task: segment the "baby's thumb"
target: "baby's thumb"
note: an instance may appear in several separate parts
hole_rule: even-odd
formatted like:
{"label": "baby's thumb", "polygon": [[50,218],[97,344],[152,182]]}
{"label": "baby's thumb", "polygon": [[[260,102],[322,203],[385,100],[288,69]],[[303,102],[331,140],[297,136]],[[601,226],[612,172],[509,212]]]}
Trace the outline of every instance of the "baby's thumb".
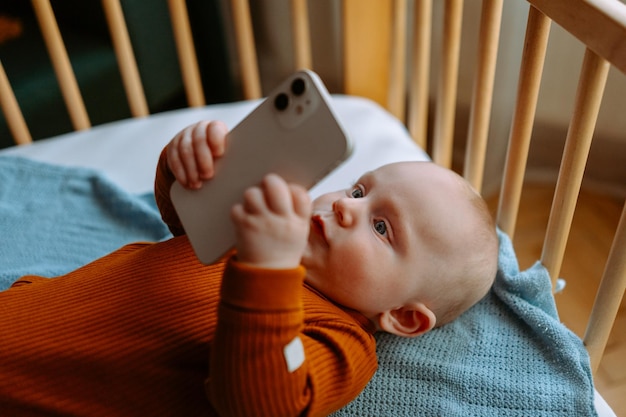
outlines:
{"label": "baby's thumb", "polygon": [[299,216],[304,217],[310,217],[312,210],[312,206],[311,199],[306,189],[300,185],[294,184],[289,184],[289,188],[292,196],[293,205],[295,213]]}
{"label": "baby's thumb", "polygon": [[306,189],[300,185],[294,184],[289,184],[289,190],[291,193],[291,198],[293,201],[293,208],[297,215],[301,217],[307,217],[311,216],[311,212],[312,208],[311,203],[311,198],[308,193]]}
{"label": "baby's thumb", "polygon": [[223,122],[219,121],[211,121],[207,127],[207,139],[209,147],[213,156],[215,157],[219,157],[223,155],[225,151],[226,145],[226,138],[228,131],[228,127]]}

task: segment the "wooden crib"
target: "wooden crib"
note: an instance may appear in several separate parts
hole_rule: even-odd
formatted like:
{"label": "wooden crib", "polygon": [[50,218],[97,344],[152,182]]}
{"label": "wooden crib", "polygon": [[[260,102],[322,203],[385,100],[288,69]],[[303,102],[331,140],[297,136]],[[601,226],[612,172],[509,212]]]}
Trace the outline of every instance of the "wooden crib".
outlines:
{"label": "wooden crib", "polygon": [[[502,178],[484,178],[493,138],[489,137],[500,34],[509,29],[501,26],[504,0],[486,0],[482,2],[467,132],[462,144],[456,143],[455,117],[460,108],[457,100],[462,34],[463,0],[445,0],[440,23],[433,20],[433,9],[443,6],[431,0],[348,0],[324,3],[333,16],[320,18],[319,6],[305,0],[293,0],[280,6],[291,15],[288,35],[292,41],[293,70],[306,67],[318,71],[325,81],[324,69],[316,66],[316,57],[325,46],[311,33],[320,33],[327,24],[343,36],[326,36],[341,43],[332,49],[342,52],[341,77],[333,83],[332,93],[366,97],[380,104],[405,124],[413,140],[439,164],[459,170],[474,187],[488,197],[499,187],[497,224],[510,238],[514,235],[548,44],[551,25],[558,25],[578,40],[585,52],[540,261],[548,271],[556,288],[597,119],[610,66],[626,75],[626,5],[616,0],[530,0],[517,83],[517,91]],[[594,372],[598,367],[626,286],[626,211],[624,207],[584,339]],[[235,56],[243,100],[259,99],[264,95],[263,80],[265,75],[259,64],[263,51],[258,49],[250,6],[246,0],[231,0],[229,4],[222,3],[224,16],[232,21]],[[73,126],[77,131],[91,129],[91,124],[49,0],[32,0],[33,5]],[[120,0],[102,0],[132,117],[146,119],[150,116]],[[168,4],[188,106],[202,108],[206,103],[196,57],[204,51],[195,49],[185,0],[169,0]],[[32,139],[6,73],[0,62],[0,95],[3,112],[17,145],[29,144]],[[626,178],[621,178],[621,186],[626,186]],[[264,6],[253,4],[256,11]],[[433,70],[433,59],[439,65]]]}

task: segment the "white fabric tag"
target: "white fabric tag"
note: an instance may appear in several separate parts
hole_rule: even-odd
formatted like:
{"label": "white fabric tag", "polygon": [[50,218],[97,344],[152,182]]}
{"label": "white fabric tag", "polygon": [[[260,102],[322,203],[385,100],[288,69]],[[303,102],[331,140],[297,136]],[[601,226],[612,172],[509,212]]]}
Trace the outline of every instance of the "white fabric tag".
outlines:
{"label": "white fabric tag", "polygon": [[298,369],[304,362],[305,356],[303,344],[300,338],[297,335],[291,342],[284,347],[284,355],[286,362],[288,371],[291,373]]}

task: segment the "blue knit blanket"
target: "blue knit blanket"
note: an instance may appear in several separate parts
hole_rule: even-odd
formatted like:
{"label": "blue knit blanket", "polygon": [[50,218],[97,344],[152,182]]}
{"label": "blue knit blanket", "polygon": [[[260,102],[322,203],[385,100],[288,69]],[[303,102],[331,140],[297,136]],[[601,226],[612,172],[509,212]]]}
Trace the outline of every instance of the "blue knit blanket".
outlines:
{"label": "blue knit blanket", "polygon": [[[378,335],[379,370],[361,395],[334,416],[380,417],[385,416],[594,416],[593,389],[588,356],[580,340],[559,323],[546,270],[539,263],[525,271],[520,271],[510,240],[500,232],[499,271],[492,291],[476,306],[454,322],[416,339],[404,339],[384,334]],[[23,274],[59,275],[81,266],[127,243],[140,240],[155,241],[169,237],[169,232],[162,222],[151,195],[139,196],[128,194],[95,171],[55,166],[12,157],[0,157],[0,290]]]}
{"label": "blue knit blanket", "polygon": [[33,274],[52,277],[71,271],[128,243],[136,241],[157,241],[169,237],[169,231],[162,221],[152,195],[135,196],[127,193],[98,172],[88,169],[55,166],[22,158],[2,156],[0,160],[0,290],[5,289],[18,278],[26,274]]}

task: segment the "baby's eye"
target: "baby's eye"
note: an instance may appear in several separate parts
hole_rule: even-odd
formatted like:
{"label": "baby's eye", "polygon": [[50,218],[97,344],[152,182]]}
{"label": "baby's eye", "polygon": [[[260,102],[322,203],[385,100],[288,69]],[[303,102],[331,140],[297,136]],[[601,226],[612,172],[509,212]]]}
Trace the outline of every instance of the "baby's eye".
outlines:
{"label": "baby's eye", "polygon": [[375,221],[374,222],[374,227],[377,233],[381,234],[382,235],[386,235],[387,231],[387,226],[385,222],[381,220],[377,220]]}
{"label": "baby's eye", "polygon": [[354,198],[362,198],[364,194],[362,189],[360,187],[356,186],[351,190],[350,195]]}

